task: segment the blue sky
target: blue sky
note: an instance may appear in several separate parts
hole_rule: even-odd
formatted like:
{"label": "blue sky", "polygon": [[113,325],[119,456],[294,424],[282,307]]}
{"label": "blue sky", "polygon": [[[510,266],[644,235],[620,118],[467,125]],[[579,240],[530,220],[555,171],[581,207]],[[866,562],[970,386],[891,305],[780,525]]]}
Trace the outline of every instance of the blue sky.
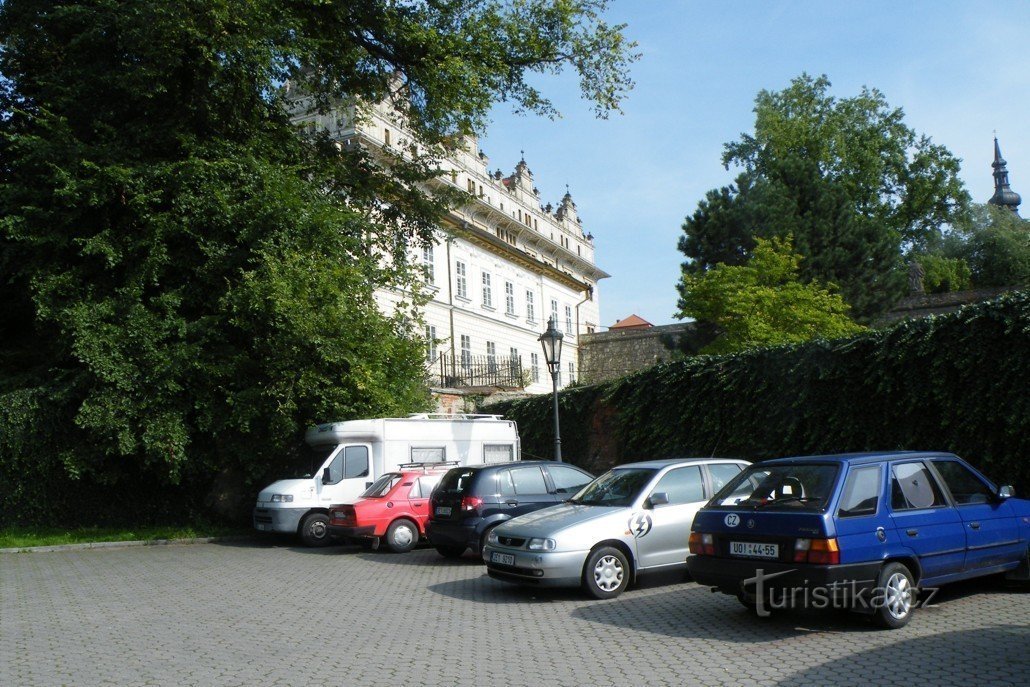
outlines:
{"label": "blue sky", "polygon": [[720,165],[722,146],[753,127],[753,99],[760,89],[780,90],[802,72],[828,75],[837,97],[856,95],[864,84],[880,89],[892,106],[904,108],[907,125],[944,145],[962,160],[962,178],[975,201],[984,202],[992,193],[993,130],[997,130],[1013,189],[1025,197],[1021,215],[1030,217],[1030,1],[963,2],[881,0],[764,2],[760,1],[614,0],[609,20],[628,23],[627,35],[638,42],[642,57],[631,69],[636,85],[624,104],[624,114],[597,121],[571,76],[540,79],[539,83],[564,114],[560,121],[512,115],[509,106],[498,106],[480,146],[491,157],[490,166],[511,173],[523,150],[544,202],[558,202],[568,183],[586,229],[594,235],[598,265],[613,276],[600,284],[601,324],[606,327],[633,312],[656,324],[675,322],[676,290],[682,254],[675,248],[683,219],[692,213],[707,190],[729,183],[734,175]]}

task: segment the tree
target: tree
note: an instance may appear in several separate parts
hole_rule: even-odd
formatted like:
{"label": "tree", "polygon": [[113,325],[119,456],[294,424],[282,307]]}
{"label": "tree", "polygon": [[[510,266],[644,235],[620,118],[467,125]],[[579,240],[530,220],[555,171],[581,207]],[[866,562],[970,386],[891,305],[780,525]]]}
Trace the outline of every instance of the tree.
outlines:
{"label": "tree", "polygon": [[[301,430],[315,420],[404,412],[425,407],[421,342],[404,313],[383,316],[373,301],[375,287],[413,285],[415,270],[378,259],[428,239],[456,194],[426,190],[455,137],[481,127],[492,102],[509,101],[518,109],[552,116],[555,108],[526,80],[531,73],[575,68],[585,94],[603,114],[615,109],[631,85],[626,70],[633,57],[621,29],[600,19],[607,0],[401,3],[383,0],[330,3],[271,0],[85,0],[56,4],[42,0],[9,0],[0,7],[0,298],[7,306],[0,315],[0,394],[25,412],[0,413],[0,470],[37,445],[36,463],[96,483],[116,484],[131,474],[158,485],[189,482],[204,490],[218,472],[258,480],[296,460]],[[384,166],[357,149],[340,150],[323,136],[304,136],[290,123],[282,85],[288,83],[310,95],[321,110],[349,98],[394,102],[422,146]],[[35,444],[17,439],[39,432]]]}
{"label": "tree", "polygon": [[875,89],[864,89],[857,97],[838,99],[829,95],[830,83],[826,77],[813,78],[803,74],[781,92],[761,91],[756,98],[754,132],[726,145],[722,163],[742,168],[734,185],[710,192],[684,224],[678,248],[689,258],[683,265],[684,276],[700,274],[719,264],[740,265],[751,256],[757,238],[792,236],[802,258],[801,279],[835,282],[859,319],[868,321],[888,308],[903,294],[905,281],[901,258],[904,248],[937,246],[941,240],[941,227],[961,217],[968,198],[958,178],[959,162],[947,150],[904,125],[902,110],[890,108],[883,95]]}
{"label": "tree", "polygon": [[1021,218],[1007,209],[986,204],[974,206],[966,222],[961,223],[953,233],[948,236],[941,250],[943,256],[962,261],[969,265],[973,285],[980,287],[1021,287],[1030,286],[1030,222]]}
{"label": "tree", "polygon": [[769,240],[758,238],[751,258],[743,265],[717,265],[701,275],[686,275],[680,285],[679,314],[714,326],[716,335],[713,341],[702,349],[702,353],[724,353],[762,346],[802,342],[815,338],[840,338],[863,330],[848,317],[849,307],[831,285],[823,286],[815,282],[803,283],[799,280],[801,256],[794,253],[789,235],[786,239],[773,238]]}

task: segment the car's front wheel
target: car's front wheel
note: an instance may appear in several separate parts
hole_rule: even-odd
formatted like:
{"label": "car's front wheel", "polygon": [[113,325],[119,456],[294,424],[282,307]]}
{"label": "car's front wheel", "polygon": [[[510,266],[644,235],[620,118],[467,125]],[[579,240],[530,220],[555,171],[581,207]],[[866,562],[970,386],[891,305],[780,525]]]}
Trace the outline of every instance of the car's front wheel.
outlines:
{"label": "car's front wheel", "polygon": [[908,568],[900,563],[893,562],[884,566],[880,573],[877,586],[878,598],[879,602],[875,611],[875,619],[879,625],[888,629],[897,629],[906,625],[910,620],[915,609],[916,597],[916,591],[914,579]]}
{"label": "car's front wheel", "polygon": [[590,595],[598,599],[608,599],[615,598],[627,588],[629,582],[630,570],[628,560],[622,551],[613,547],[601,547],[590,555],[585,566],[583,576],[583,586]]}
{"label": "car's front wheel", "polygon": [[386,533],[386,542],[389,549],[395,553],[404,553],[413,549],[417,544],[419,540],[419,533],[416,525],[409,520],[404,519],[400,519],[391,523]]}
{"label": "car's front wheel", "polygon": [[304,518],[300,530],[300,536],[304,544],[310,547],[324,546],[328,544],[330,539],[328,530],[329,520],[328,514],[320,513],[311,513]]}

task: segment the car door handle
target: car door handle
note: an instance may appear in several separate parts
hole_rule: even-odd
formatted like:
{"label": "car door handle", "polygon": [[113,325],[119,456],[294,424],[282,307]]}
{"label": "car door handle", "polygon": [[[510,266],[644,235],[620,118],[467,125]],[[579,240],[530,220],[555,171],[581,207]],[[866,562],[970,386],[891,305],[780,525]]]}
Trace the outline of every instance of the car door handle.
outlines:
{"label": "car door handle", "polygon": [[910,529],[906,531],[907,535],[912,537],[917,536],[919,530],[915,529]]}
{"label": "car door handle", "polygon": [[970,525],[971,529],[975,530],[979,530],[981,528],[981,524],[978,522],[971,522]]}
{"label": "car door handle", "polygon": [[519,501],[515,500],[506,500],[506,505],[513,507],[517,506]]}

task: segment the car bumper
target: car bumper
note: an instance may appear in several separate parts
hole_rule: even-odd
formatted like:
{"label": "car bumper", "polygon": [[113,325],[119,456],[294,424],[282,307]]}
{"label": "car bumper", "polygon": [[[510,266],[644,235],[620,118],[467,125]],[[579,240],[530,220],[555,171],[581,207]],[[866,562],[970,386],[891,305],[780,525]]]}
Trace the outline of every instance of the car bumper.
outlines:
{"label": "car bumper", "polygon": [[474,551],[478,550],[480,534],[477,528],[478,521],[466,523],[454,523],[429,520],[425,526],[426,536],[433,546],[464,547],[471,547]]}
{"label": "car bumper", "polygon": [[329,534],[334,537],[357,538],[371,537],[375,536],[375,525],[363,526],[343,526],[330,524],[328,527]]}
{"label": "car bumper", "polygon": [[255,529],[261,531],[287,533],[297,533],[300,521],[304,514],[308,512],[308,508],[271,508],[259,505],[253,509],[253,524]]}
{"label": "car bumper", "polygon": [[[590,550],[566,552],[528,552],[524,550],[506,549],[487,545],[482,553],[489,577],[507,582],[540,586],[579,586],[582,580],[583,567]],[[514,556],[514,562],[510,564],[494,561],[494,554]]]}
{"label": "car bumper", "polygon": [[852,597],[857,594],[867,594],[875,588],[882,563],[877,561],[852,564],[828,565],[795,564],[755,559],[732,559],[709,556],[693,555],[687,558],[687,567],[692,579],[700,585],[712,587],[730,595],[752,597],[761,593],[821,589],[834,598]]}

